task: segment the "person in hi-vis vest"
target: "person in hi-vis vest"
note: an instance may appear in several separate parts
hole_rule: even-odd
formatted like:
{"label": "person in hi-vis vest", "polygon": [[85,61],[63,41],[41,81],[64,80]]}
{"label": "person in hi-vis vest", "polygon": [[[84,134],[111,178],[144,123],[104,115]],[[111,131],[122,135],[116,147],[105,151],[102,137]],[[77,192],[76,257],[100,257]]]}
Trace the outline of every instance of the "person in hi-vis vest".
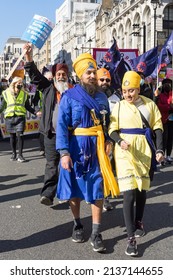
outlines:
{"label": "person in hi-vis vest", "polygon": [[[0,113],[4,112],[5,123],[7,132],[9,132],[10,136],[10,143],[12,151],[12,155],[10,160],[13,161],[17,160],[19,162],[24,162],[25,160],[23,156],[23,146],[24,142],[23,133],[25,128],[26,116],[26,111],[28,111],[35,115],[37,115],[36,111],[30,106],[28,94],[24,89],[23,86],[23,82],[22,78],[18,77],[14,77],[8,88],[2,92],[2,98],[3,96],[2,102],[0,106]],[[16,150],[17,146],[17,142],[18,144],[18,158],[17,156],[17,152]]]}

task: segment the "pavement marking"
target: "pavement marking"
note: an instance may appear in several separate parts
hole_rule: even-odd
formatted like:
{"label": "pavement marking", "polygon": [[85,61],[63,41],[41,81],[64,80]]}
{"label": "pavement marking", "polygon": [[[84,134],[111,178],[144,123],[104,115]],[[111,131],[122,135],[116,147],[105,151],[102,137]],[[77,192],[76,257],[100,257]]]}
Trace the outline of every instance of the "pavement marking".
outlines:
{"label": "pavement marking", "polygon": [[17,206],[12,205],[12,206],[9,207],[13,209],[17,209],[21,208],[21,205],[15,205]]}

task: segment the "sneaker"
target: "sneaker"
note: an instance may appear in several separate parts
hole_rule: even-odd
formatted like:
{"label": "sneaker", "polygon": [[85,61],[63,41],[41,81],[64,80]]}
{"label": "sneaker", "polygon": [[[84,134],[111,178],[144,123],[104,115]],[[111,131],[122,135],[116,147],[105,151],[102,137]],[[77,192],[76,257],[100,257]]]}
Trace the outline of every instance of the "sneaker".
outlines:
{"label": "sneaker", "polygon": [[166,161],[162,161],[161,164],[161,166],[165,166],[166,165]]}
{"label": "sneaker", "polygon": [[16,161],[17,160],[16,156],[17,155],[13,153],[10,159],[10,161]]}
{"label": "sneaker", "polygon": [[79,226],[75,226],[73,227],[72,240],[73,242],[80,243],[84,242],[84,230],[82,224],[79,228]]}
{"label": "sneaker", "polygon": [[127,247],[125,251],[125,254],[129,256],[136,256],[138,255],[137,246],[136,242],[135,237],[132,237],[128,239],[128,242]]}
{"label": "sneaker", "polygon": [[145,235],[145,232],[144,227],[142,222],[138,221],[137,220],[136,225],[135,237],[141,237]]}
{"label": "sneaker", "polygon": [[25,162],[26,161],[24,157],[22,156],[18,156],[18,157],[17,161],[21,163]]}
{"label": "sneaker", "polygon": [[106,250],[106,249],[103,243],[102,236],[101,234],[97,234],[95,235],[91,235],[91,245],[93,246],[93,250],[97,252],[102,252]]}
{"label": "sneaker", "polygon": [[53,205],[53,200],[48,197],[44,196],[42,196],[40,200],[40,203],[46,205],[46,206],[50,206]]}
{"label": "sneaker", "polygon": [[112,204],[110,203],[108,198],[105,198],[103,202],[103,210],[108,211],[112,210],[113,208]]}

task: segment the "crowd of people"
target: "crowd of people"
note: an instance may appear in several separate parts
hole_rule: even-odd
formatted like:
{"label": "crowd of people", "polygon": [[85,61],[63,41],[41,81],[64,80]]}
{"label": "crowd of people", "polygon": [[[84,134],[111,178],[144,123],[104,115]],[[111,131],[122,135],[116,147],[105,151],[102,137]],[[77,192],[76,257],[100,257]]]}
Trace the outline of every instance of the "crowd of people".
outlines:
{"label": "crowd of people", "polygon": [[[26,115],[27,110],[40,118],[39,132],[40,136],[40,155],[45,155],[46,162],[43,186],[40,193],[40,203],[49,206],[53,205],[55,196],[62,201],[68,201],[70,206],[74,223],[72,230],[72,242],[81,243],[85,241],[85,230],[82,224],[80,213],[81,201],[85,200],[91,206],[92,228],[90,242],[94,251],[103,253],[106,249],[101,233],[102,211],[112,211],[111,197],[116,197],[121,193],[123,197],[123,210],[124,220],[127,232],[127,243],[125,254],[131,256],[138,256],[138,251],[136,239],[145,235],[143,220],[144,211],[146,203],[147,192],[158,165],[162,166],[173,161],[171,156],[173,140],[173,101],[172,80],[167,78],[162,81],[162,86],[154,90],[146,83],[144,74],[140,72],[127,71],[124,75],[121,85],[114,85],[109,69],[103,68],[98,69],[96,61],[90,53],[81,53],[73,62],[73,68],[78,80],[76,85],[69,83],[69,70],[67,64],[63,63],[54,64],[51,71],[41,73],[34,62],[32,56],[32,46],[29,42],[24,45],[25,53],[25,70],[29,77],[32,84],[36,85],[36,92],[31,105],[21,77],[14,77],[9,85],[5,84],[1,94],[2,100],[0,106],[0,113],[4,112],[5,124],[10,136],[10,142],[12,153],[10,160],[24,162],[23,151],[23,135],[25,127]],[[18,156],[17,153],[17,142],[18,144]]]}

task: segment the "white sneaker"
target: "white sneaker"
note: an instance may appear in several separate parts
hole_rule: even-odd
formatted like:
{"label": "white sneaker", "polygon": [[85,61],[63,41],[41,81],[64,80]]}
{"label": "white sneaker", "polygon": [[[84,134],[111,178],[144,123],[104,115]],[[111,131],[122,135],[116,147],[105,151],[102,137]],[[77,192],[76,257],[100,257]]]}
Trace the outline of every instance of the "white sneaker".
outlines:
{"label": "white sneaker", "polygon": [[26,162],[25,158],[22,156],[18,156],[17,161],[21,163]]}

